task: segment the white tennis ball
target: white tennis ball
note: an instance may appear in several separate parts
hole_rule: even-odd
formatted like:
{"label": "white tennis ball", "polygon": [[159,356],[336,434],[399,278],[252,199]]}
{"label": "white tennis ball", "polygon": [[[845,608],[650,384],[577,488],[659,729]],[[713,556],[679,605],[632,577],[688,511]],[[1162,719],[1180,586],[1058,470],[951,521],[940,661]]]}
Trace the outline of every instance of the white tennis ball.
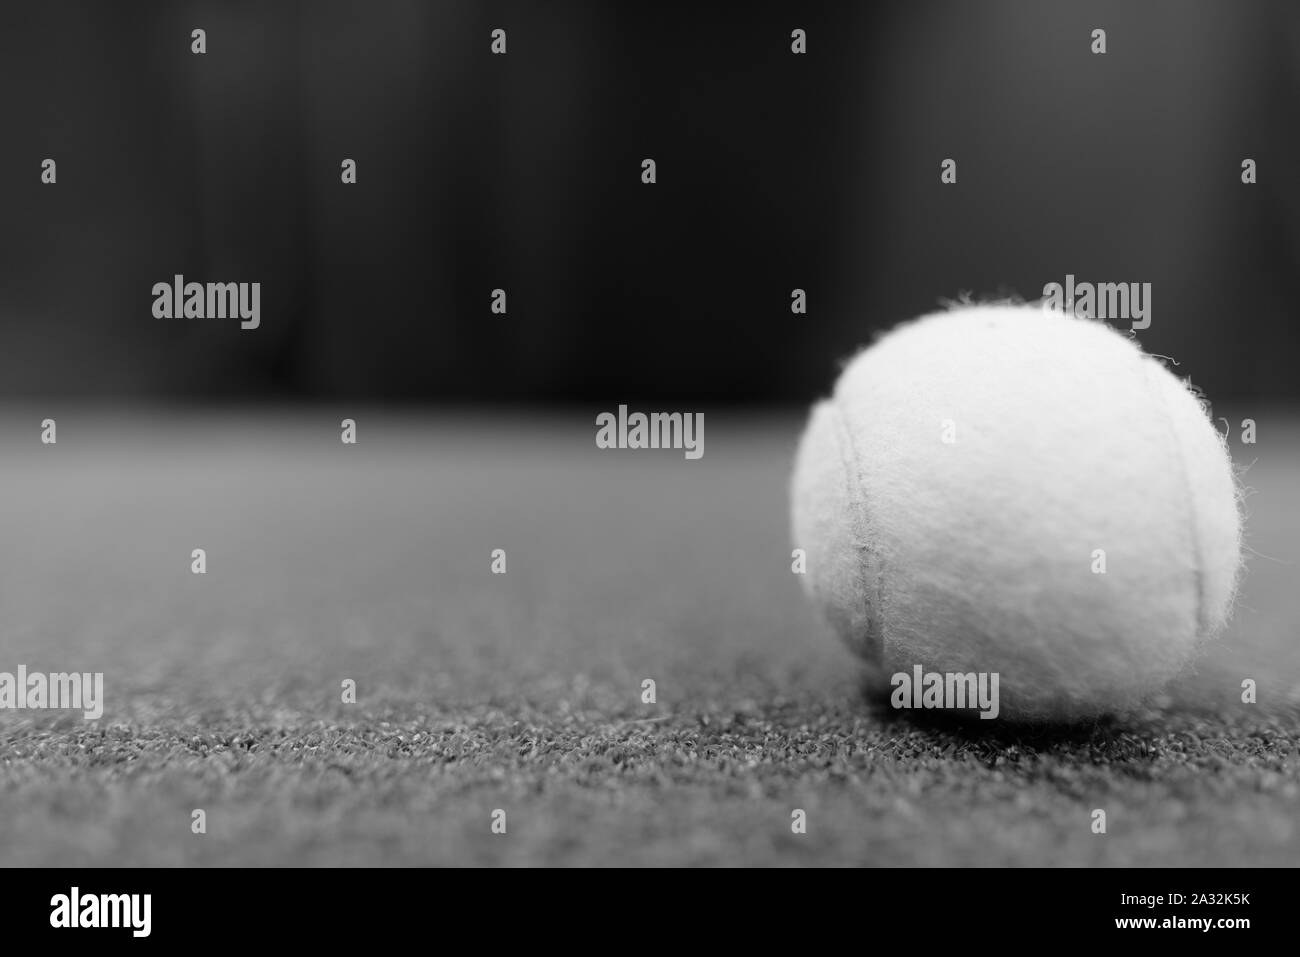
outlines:
{"label": "white tennis ball", "polygon": [[1099,322],[1046,312],[1038,306],[995,304],[938,313],[901,326],[847,364],[830,398],[815,406],[798,450],[792,484],[794,542],[808,557],[804,585],[842,637],[883,677],[920,666],[929,673],[998,673],[1002,718],[1073,721],[1135,707],[1188,664],[1201,642],[1225,623],[1241,560],[1237,486],[1226,447],[1195,394],[1130,339]]}

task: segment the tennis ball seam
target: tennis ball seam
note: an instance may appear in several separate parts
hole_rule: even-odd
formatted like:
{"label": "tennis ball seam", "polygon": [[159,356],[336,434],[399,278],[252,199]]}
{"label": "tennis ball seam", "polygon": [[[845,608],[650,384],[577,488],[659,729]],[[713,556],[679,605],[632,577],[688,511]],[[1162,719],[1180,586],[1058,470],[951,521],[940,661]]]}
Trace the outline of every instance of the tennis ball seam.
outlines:
{"label": "tennis ball seam", "polygon": [[[866,631],[864,646],[877,659],[883,661],[886,641],[884,606],[884,570],[879,550],[873,547],[866,493],[859,466],[860,459],[841,399],[836,394],[827,404],[834,428],[836,444],[839,449],[846,491],[852,505],[856,558],[856,575],[859,579]],[[873,567],[875,571],[874,589],[870,578]],[[873,605],[871,598],[873,593],[877,597]]]}
{"label": "tennis ball seam", "polygon": [[1184,497],[1184,504],[1191,541],[1193,586],[1195,597],[1195,619],[1198,637],[1203,639],[1209,630],[1209,625],[1205,599],[1203,537],[1200,532],[1199,522],[1186,455],[1179,432],[1174,422],[1173,413],[1159,381],[1160,373],[1167,371],[1153,358],[1143,355],[1140,360],[1143,364],[1144,380],[1149,393],[1162,409],[1162,419],[1172,447],[1172,453],[1177,461]]}

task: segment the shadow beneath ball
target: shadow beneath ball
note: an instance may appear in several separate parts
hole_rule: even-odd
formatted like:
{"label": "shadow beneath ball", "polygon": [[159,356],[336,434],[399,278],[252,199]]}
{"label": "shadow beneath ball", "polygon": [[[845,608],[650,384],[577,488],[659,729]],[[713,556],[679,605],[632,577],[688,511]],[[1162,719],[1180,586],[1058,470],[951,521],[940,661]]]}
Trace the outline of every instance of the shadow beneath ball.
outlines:
{"label": "shadow beneath ball", "polygon": [[889,684],[865,675],[860,683],[861,699],[883,726],[922,731],[968,743],[1041,750],[1063,745],[1071,746],[1107,744],[1127,728],[1123,723],[1111,716],[1080,722],[1049,721],[1019,722],[982,718],[979,709],[898,709],[891,705]]}

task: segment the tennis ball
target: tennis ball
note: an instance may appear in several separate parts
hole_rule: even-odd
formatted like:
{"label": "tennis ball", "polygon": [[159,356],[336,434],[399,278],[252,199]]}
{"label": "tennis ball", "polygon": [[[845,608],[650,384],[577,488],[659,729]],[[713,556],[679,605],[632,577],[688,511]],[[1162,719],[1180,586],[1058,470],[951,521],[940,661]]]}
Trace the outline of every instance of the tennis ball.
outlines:
{"label": "tennis ball", "polygon": [[900,326],[846,364],[831,397],[815,406],[798,448],[792,482],[792,537],[806,555],[805,588],[837,631],[881,679],[920,666],[928,673],[998,673],[1002,718],[1069,722],[1133,708],[1187,666],[1200,645],[1225,624],[1235,587],[1242,549],[1237,487],[1228,453],[1198,397],[1132,340],[1097,321],[1050,313],[1035,305],[986,304],[934,314]]}

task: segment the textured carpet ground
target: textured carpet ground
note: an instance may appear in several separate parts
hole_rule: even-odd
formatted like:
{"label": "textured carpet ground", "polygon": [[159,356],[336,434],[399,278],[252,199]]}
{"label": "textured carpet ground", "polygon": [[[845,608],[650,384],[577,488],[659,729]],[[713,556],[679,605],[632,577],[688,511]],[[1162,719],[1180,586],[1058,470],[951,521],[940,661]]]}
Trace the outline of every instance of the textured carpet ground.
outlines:
{"label": "textured carpet ground", "polygon": [[[1294,545],[1300,541],[1300,434],[1293,418],[1268,417],[1270,441],[1249,455],[1252,563],[1230,633],[1149,712],[1084,728],[1009,729],[894,718],[864,701],[853,663],[808,608],[790,571],[785,489],[798,418],[708,417],[705,458],[596,451],[586,409],[565,420],[411,416],[362,409],[279,416],[92,415],[57,409],[60,445],[42,449],[26,416],[0,419],[6,493],[0,508],[0,669],[105,671],[107,710],[98,724],[64,714],[0,712],[0,864],[1047,864],[1080,865],[1300,864],[1300,603]],[[361,444],[341,447],[336,426],[345,413],[359,418]],[[1259,705],[1238,702],[1241,678],[1259,681]],[[190,551],[207,548],[208,574],[190,574]],[[507,550],[508,574],[489,574],[491,549]],[[808,834],[791,834],[792,809],[808,812]],[[358,704],[340,703],[340,682],[357,681]],[[192,809],[208,812],[207,834],[190,833]],[[1107,811],[1108,834],[1091,833],[1092,809]],[[658,704],[641,704],[641,681],[657,682]],[[491,833],[493,810],[506,811],[507,834]]]}

